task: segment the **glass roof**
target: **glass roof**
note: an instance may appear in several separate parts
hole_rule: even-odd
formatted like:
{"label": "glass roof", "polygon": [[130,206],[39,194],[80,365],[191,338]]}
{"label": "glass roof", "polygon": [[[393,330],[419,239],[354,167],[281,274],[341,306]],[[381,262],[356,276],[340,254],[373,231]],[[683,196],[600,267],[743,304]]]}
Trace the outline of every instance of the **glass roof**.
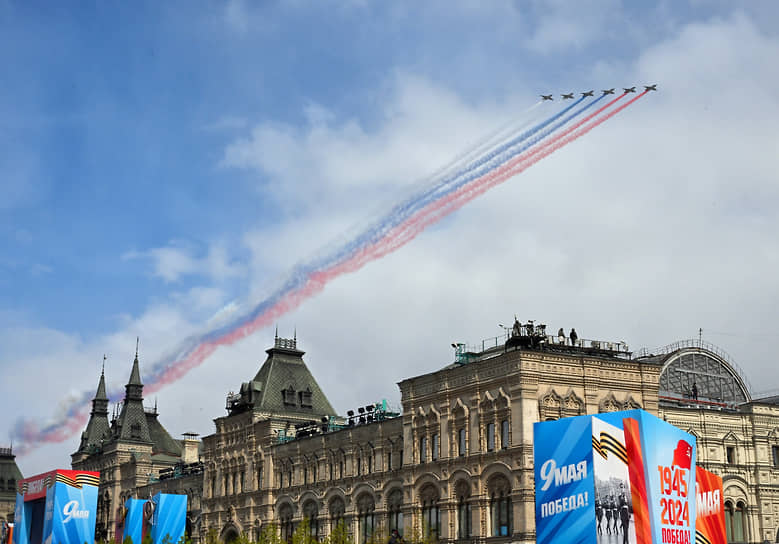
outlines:
{"label": "glass roof", "polygon": [[661,374],[659,388],[659,395],[679,398],[698,399],[704,401],[732,404],[742,403],[749,400],[747,389],[739,376],[726,362],[710,352],[700,349],[683,349],[671,355],[666,362]]}

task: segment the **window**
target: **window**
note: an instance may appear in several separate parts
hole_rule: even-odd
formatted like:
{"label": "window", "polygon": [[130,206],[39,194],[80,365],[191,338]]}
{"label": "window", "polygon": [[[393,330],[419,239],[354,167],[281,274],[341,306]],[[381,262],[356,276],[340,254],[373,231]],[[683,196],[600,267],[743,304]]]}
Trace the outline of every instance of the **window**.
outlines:
{"label": "window", "polygon": [[257,470],[257,489],[261,489],[263,485],[263,469],[261,465]]}
{"label": "window", "polygon": [[309,526],[309,536],[315,539],[318,537],[319,531],[318,508],[315,501],[308,501],[303,508],[303,516],[308,520]]}
{"label": "window", "polygon": [[438,459],[439,455],[439,437],[438,433],[433,435],[432,444],[432,458],[434,461]]}
{"label": "window", "polygon": [[373,453],[371,452],[366,458],[366,473],[369,474],[372,472],[373,468],[373,462],[372,464],[373,458]]}
{"label": "window", "polygon": [[240,493],[243,493],[245,488],[244,486],[245,484],[245,471],[242,470],[240,473]]}
{"label": "window", "polygon": [[392,462],[392,452],[390,449],[387,453],[387,465],[386,470],[391,470],[393,469]]}
{"label": "window", "polygon": [[362,471],[362,463],[361,456],[358,454],[356,458],[356,475],[360,475]]}
{"label": "window", "polygon": [[487,451],[495,451],[495,423],[489,423],[487,427]]}
{"label": "window", "polygon": [[746,541],[745,526],[746,528],[746,505],[740,500],[735,507],[731,501],[726,501],[724,506],[725,516],[726,534],[728,542],[742,542]]}
{"label": "window", "polygon": [[735,464],[735,447],[733,446],[727,446],[726,449],[726,462],[729,464]]}
{"label": "window", "polygon": [[318,463],[316,460],[312,466],[312,481],[313,483],[317,482],[317,473]]}
{"label": "window", "polygon": [[334,479],[334,466],[332,462],[330,462],[329,464],[328,462],[329,479],[332,480]]}
{"label": "window", "polygon": [[469,539],[471,536],[471,528],[472,516],[471,505],[465,497],[461,496],[459,499],[457,509],[458,524],[457,537],[459,539]]}
{"label": "window", "polygon": [[403,515],[401,511],[402,503],[402,492],[400,489],[396,489],[389,493],[387,500],[388,508],[388,514],[389,530],[397,529],[402,535],[403,527]]}
{"label": "window", "polygon": [[510,536],[512,531],[511,526],[511,499],[502,493],[492,495],[490,504],[492,527],[493,529],[492,536]]}
{"label": "window", "polygon": [[779,467],[779,446],[774,445],[773,447],[772,445],[773,466],[775,467]]}
{"label": "window", "polygon": [[304,467],[303,470],[303,485],[308,484],[308,471],[307,467]]}
{"label": "window", "polygon": [[458,456],[465,456],[467,453],[466,432],[465,428],[461,428],[458,432]]}
{"label": "window", "polygon": [[508,448],[510,443],[509,440],[509,424],[508,420],[503,420],[501,423],[501,447],[504,449]]}
{"label": "window", "polygon": [[456,539],[461,540],[470,539],[472,534],[472,512],[470,500],[471,495],[470,490],[470,483],[465,480],[460,480],[455,485],[455,495],[457,498],[457,520]]}
{"label": "window", "polygon": [[310,408],[312,407],[312,391],[308,388],[304,391],[299,392],[299,402],[301,407]]}
{"label": "window", "polygon": [[288,504],[284,504],[279,511],[279,518],[281,533],[281,539],[285,542],[291,542],[294,529],[292,521],[293,513],[292,507]]}
{"label": "window", "polygon": [[331,531],[336,532],[337,529],[345,533],[345,529],[343,521],[345,510],[345,505],[342,499],[335,497],[330,501],[328,509],[331,516]]}
{"label": "window", "polygon": [[289,406],[296,406],[296,397],[294,388],[290,385],[287,389],[283,389],[282,392],[283,401],[284,405]]}
{"label": "window", "polygon": [[435,540],[440,536],[440,511],[438,503],[439,495],[438,489],[433,485],[427,485],[420,491],[420,495],[422,506],[422,515],[423,531],[430,539]]}
{"label": "window", "polygon": [[508,537],[512,535],[512,517],[511,486],[508,479],[503,476],[494,476],[487,484],[490,499],[489,506],[490,518],[491,524],[490,535],[497,537]]}
{"label": "window", "polygon": [[364,494],[357,500],[358,520],[358,544],[366,544],[372,537],[374,530],[374,516],[375,504],[373,499],[369,494]]}
{"label": "window", "polygon": [[420,457],[419,462],[422,463],[426,462],[427,456],[427,438],[423,436],[420,440],[420,444],[419,449]]}
{"label": "window", "polygon": [[341,460],[339,462],[339,478],[343,478],[344,472],[344,462],[345,461]]}

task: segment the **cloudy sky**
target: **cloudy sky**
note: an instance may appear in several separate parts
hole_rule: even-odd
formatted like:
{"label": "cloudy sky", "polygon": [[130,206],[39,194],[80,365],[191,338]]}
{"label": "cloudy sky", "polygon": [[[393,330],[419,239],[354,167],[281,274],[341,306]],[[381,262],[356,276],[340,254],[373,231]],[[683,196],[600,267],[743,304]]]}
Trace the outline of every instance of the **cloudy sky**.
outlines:
{"label": "cloudy sky", "polygon": [[[349,237],[415,189],[420,180],[535,103],[541,94],[657,83],[659,89],[585,136],[445,218],[394,252],[336,280],[278,320],[280,336],[296,336],[310,368],[339,412],[382,399],[398,403],[397,381],[441,368],[453,360],[452,342],[475,344],[500,334],[514,316],[578,330],[581,337],[628,341],[632,349],[656,347],[699,335],[731,354],[757,391],[779,388],[775,364],[779,213],[779,62],[779,5],[774,2],[663,1],[655,3],[517,1],[473,2],[191,2],[81,3],[79,8],[0,0],[0,414],[0,447],[15,439],[21,417],[45,426],[74,398],[96,391],[103,355],[110,388],[126,384],[139,335],[141,372],[196,332],[266,297],[297,264]],[[253,377],[273,340],[273,325],[217,350],[202,364],[146,399],[172,434],[213,432],[213,419],[224,414],[225,395]],[[63,442],[40,447],[16,459],[25,475],[69,466],[77,435]]]}

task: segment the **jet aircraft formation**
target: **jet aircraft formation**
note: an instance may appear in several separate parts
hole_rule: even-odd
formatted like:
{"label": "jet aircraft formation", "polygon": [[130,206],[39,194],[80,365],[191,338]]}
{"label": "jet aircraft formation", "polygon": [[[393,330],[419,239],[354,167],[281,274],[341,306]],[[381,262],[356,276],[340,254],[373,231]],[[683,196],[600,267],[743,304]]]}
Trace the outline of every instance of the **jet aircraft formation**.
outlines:
{"label": "jet aircraft formation", "polygon": [[[644,85],[645,92],[653,91],[657,91],[657,83],[652,85]],[[575,92],[565,93],[560,95],[563,100],[573,99]],[[636,86],[623,88],[623,94],[634,93],[636,92]],[[550,101],[554,100],[552,93],[547,95],[541,94],[542,101]],[[605,89],[601,91],[603,95],[611,94],[615,94],[615,88]],[[583,92],[581,92],[582,97],[590,97],[594,96],[594,90]]]}

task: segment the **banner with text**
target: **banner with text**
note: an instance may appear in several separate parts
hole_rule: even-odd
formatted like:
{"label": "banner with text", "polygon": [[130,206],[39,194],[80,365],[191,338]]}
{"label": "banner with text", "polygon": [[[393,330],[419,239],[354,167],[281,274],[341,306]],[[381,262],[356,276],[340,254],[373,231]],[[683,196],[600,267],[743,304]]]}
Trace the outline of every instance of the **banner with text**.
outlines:
{"label": "banner with text", "polygon": [[534,424],[534,447],[536,502],[536,536],[538,544],[557,542],[589,544],[689,544],[694,541],[695,519],[695,437],[641,410],[631,410],[543,422]]}

